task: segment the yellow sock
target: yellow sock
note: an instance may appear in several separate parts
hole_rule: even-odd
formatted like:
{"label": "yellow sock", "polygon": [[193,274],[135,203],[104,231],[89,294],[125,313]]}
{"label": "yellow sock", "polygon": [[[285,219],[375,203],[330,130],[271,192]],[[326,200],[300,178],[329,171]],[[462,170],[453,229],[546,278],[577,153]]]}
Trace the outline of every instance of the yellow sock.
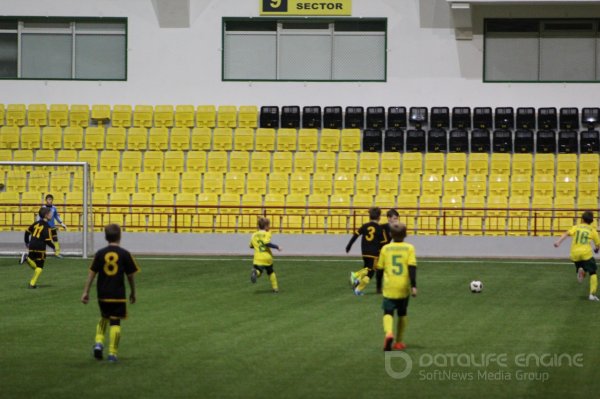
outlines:
{"label": "yellow sock", "polygon": [[272,289],[277,291],[278,289],[278,284],[275,272],[273,272],[269,277],[272,287]]}
{"label": "yellow sock", "polygon": [[116,356],[118,352],[118,348],[121,334],[121,327],[118,325],[111,325],[110,328],[110,338],[109,351],[109,355],[114,355]]}
{"label": "yellow sock", "polygon": [[96,330],[95,343],[99,343],[104,344],[104,341],[107,325],[108,327],[109,319],[105,318],[101,318],[97,326]]}
{"label": "yellow sock", "polygon": [[34,274],[31,280],[30,279],[30,284],[31,286],[35,286],[39,277],[41,274],[43,270],[42,268],[36,267],[34,271]]}
{"label": "yellow sock", "polygon": [[355,271],[356,278],[360,280],[365,276],[368,274],[369,270],[368,268],[364,268],[360,270],[356,272]]}
{"label": "yellow sock", "polygon": [[256,272],[257,278],[261,276],[261,274],[262,274],[260,270],[256,269],[255,268]]}
{"label": "yellow sock", "polygon": [[28,256],[26,259],[27,264],[33,269],[35,270],[37,267],[36,263],[31,259]]}
{"label": "yellow sock", "polygon": [[386,313],[383,317],[383,328],[386,336],[389,335],[393,334],[393,316]]}
{"label": "yellow sock", "polygon": [[364,276],[364,277],[360,279],[359,285],[357,286],[357,290],[362,291],[363,291],[370,281],[370,277],[366,276]]}
{"label": "yellow sock", "polygon": [[590,295],[596,295],[597,290],[598,286],[598,278],[596,274],[590,276]]}
{"label": "yellow sock", "polygon": [[60,245],[58,241],[56,241],[54,242],[55,248],[55,253],[57,256],[60,252]]}
{"label": "yellow sock", "polygon": [[397,322],[396,339],[395,337],[396,342],[402,342],[403,340],[403,335],[407,325],[407,316],[400,316],[402,317],[398,317]]}

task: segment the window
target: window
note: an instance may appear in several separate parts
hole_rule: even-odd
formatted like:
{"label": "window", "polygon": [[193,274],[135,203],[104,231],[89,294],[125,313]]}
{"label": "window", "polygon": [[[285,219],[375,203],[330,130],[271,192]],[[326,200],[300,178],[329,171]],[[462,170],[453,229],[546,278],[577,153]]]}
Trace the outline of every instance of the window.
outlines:
{"label": "window", "polygon": [[386,19],[302,20],[254,19],[250,20],[246,19],[223,19],[223,80],[253,80],[314,81],[386,81],[386,39],[387,23]]}
{"label": "window", "polygon": [[74,80],[126,80],[126,41],[127,21],[123,18],[98,18],[70,20],[62,18],[18,18],[8,19],[0,19],[0,78],[9,79],[51,79]]}
{"label": "window", "polygon": [[553,20],[505,19],[490,19],[485,21],[485,40],[484,81],[495,82],[505,81],[514,82],[522,81],[527,82],[535,81],[546,82],[585,82],[600,81],[600,37],[598,32],[600,21],[594,20],[567,19]]}

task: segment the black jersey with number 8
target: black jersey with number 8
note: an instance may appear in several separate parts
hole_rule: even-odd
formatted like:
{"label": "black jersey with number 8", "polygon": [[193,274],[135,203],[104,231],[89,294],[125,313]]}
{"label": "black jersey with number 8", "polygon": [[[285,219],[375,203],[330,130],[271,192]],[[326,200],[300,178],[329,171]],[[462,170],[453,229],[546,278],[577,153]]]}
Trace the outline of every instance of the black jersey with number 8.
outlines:
{"label": "black jersey with number 8", "polygon": [[130,253],[126,250],[116,245],[109,245],[96,253],[90,269],[98,274],[97,289],[98,301],[126,301],[125,276],[138,272],[140,269]]}

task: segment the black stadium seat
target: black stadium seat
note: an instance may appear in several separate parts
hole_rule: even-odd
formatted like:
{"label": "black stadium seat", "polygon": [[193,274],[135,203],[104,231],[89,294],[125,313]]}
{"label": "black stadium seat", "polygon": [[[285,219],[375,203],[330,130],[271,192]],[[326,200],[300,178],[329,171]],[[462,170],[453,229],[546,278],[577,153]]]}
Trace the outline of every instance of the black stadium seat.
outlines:
{"label": "black stadium seat", "polygon": [[539,130],[536,134],[536,153],[556,153],[556,134],[554,130]]}
{"label": "black stadium seat", "polygon": [[452,129],[449,134],[449,152],[467,152],[469,147],[468,144],[468,131],[461,129]]}
{"label": "black stadium seat", "polygon": [[581,121],[583,126],[587,127],[589,130],[593,130],[600,120],[600,108],[582,108],[582,116]]}
{"label": "black stadium seat", "polygon": [[405,129],[407,126],[407,113],[405,107],[389,107],[387,115],[387,127],[390,129]]}
{"label": "black stadium seat", "polygon": [[404,152],[404,131],[400,129],[389,129],[385,131],[384,152]]}
{"label": "black stadium seat", "polygon": [[452,110],[452,129],[471,129],[471,109],[468,107],[454,107]]}
{"label": "black stadium seat", "polygon": [[363,132],[363,146],[362,144],[363,151],[370,152],[382,152],[382,134],[381,130],[377,129],[365,129]]}
{"label": "black stadium seat", "polygon": [[515,131],[514,144],[514,153],[533,153],[534,147],[534,136],[533,131],[529,130],[520,129]]}
{"label": "black stadium seat", "polygon": [[490,132],[486,129],[474,129],[471,133],[471,143],[470,147],[472,152],[479,153],[490,153]]}
{"label": "black stadium seat", "polygon": [[450,124],[450,120],[449,109],[448,107],[433,107],[431,110],[430,124],[431,128],[436,128],[445,129],[449,128]]}
{"label": "black stadium seat", "polygon": [[355,128],[362,129],[364,126],[364,108],[361,106],[350,106],[346,108],[344,122],[344,128]]}
{"label": "black stadium seat", "polygon": [[518,108],[516,115],[516,129],[528,129],[533,130],[536,126],[535,108],[531,107],[524,108]]}
{"label": "black stadium seat", "polygon": [[537,120],[538,129],[549,130],[556,130],[558,126],[557,119],[557,112],[556,108],[542,108],[538,109],[538,113]]}
{"label": "black stadium seat", "polygon": [[578,115],[579,113],[578,108],[572,107],[567,108],[561,108],[559,115],[559,126],[561,130],[577,130],[579,127],[579,119]]}
{"label": "black stadium seat", "polygon": [[495,109],[495,120],[494,125],[495,129],[514,129],[514,109],[511,107],[499,107]]}
{"label": "black stadium seat", "polygon": [[406,134],[406,152],[425,152],[425,147],[426,138],[425,131],[421,129],[414,130],[408,130]]}
{"label": "black stadium seat", "polygon": [[587,131],[581,132],[580,143],[580,153],[596,153],[600,152],[600,143],[599,132],[594,130],[595,131]]}
{"label": "black stadium seat", "polygon": [[491,129],[493,124],[492,121],[492,111],[491,107],[478,107],[474,109],[473,120],[473,127],[480,129]]}
{"label": "black stadium seat", "polygon": [[571,130],[565,131],[559,131],[558,138],[558,153],[577,153],[578,145],[578,132]]}
{"label": "black stadium seat", "polygon": [[366,113],[366,127],[369,129],[383,129],[386,127],[385,108],[380,106],[376,107],[368,107]]}
{"label": "black stadium seat", "polygon": [[279,128],[279,108],[276,106],[262,106],[260,109],[260,128]]}
{"label": "black stadium seat", "polygon": [[447,152],[447,134],[446,130],[442,129],[431,129],[427,135],[427,152]]}
{"label": "black stadium seat", "polygon": [[427,125],[428,119],[428,111],[426,107],[411,107],[409,111],[409,124],[417,129],[421,129],[425,125]]}
{"label": "black stadium seat", "polygon": [[323,128],[334,129],[341,129],[343,121],[342,118],[342,107],[338,106],[329,106],[324,108],[323,115]]}
{"label": "black stadium seat", "polygon": [[309,128],[322,129],[322,115],[320,106],[304,106],[302,114],[302,128]]}
{"label": "black stadium seat", "polygon": [[493,132],[492,143],[492,148],[493,152],[500,153],[508,153],[512,152],[513,148],[512,143],[512,133],[507,130],[496,130]]}
{"label": "black stadium seat", "polygon": [[296,129],[300,127],[300,106],[283,106],[281,112],[281,127],[284,128],[296,128]]}

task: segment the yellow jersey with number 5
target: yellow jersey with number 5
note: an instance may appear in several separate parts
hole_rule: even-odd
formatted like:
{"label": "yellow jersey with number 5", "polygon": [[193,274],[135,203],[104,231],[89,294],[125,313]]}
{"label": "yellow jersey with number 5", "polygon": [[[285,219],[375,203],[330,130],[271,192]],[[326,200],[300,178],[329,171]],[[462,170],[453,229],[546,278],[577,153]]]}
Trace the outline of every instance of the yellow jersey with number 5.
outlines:
{"label": "yellow jersey with number 5", "polygon": [[384,270],[383,285],[383,297],[391,299],[399,299],[408,297],[410,294],[410,280],[408,266],[417,266],[417,264],[414,245],[404,242],[393,242],[382,247],[379,258],[377,268]]}
{"label": "yellow jersey with number 5", "polygon": [[593,257],[591,242],[593,241],[596,246],[600,246],[600,238],[594,226],[587,224],[580,224],[574,226],[568,231],[568,235],[573,237],[572,240],[570,254],[571,260],[574,262],[589,260]]}
{"label": "yellow jersey with number 5", "polygon": [[254,249],[254,257],[253,264],[259,266],[271,266],[273,263],[273,258],[271,250],[272,249],[266,246],[271,242],[271,234],[269,231],[259,230],[253,234],[250,243],[250,247]]}

